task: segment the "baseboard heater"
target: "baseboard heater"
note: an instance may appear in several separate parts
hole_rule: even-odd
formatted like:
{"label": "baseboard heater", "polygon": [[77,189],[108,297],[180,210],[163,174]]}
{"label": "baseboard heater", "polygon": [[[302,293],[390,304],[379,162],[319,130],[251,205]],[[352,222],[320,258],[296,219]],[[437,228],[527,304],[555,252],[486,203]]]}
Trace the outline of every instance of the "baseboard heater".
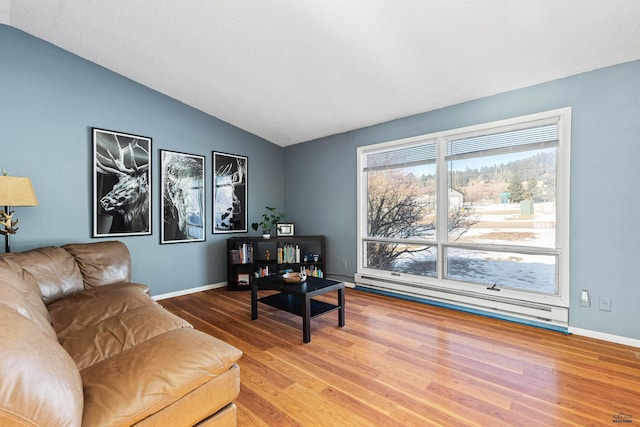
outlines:
{"label": "baseboard heater", "polygon": [[356,286],[407,297],[425,302],[448,307],[506,319],[539,326],[548,327],[552,329],[565,331],[568,326],[568,308],[560,307],[502,297],[495,295],[490,296],[468,291],[431,286],[426,284],[388,279],[357,273],[354,277]]}

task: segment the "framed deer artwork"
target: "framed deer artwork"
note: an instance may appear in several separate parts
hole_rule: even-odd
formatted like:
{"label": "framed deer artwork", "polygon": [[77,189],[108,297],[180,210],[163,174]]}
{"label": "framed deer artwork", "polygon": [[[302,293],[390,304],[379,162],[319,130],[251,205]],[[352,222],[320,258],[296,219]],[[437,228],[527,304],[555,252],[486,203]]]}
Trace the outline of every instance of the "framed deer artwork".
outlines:
{"label": "framed deer artwork", "polygon": [[151,138],[101,129],[93,128],[93,237],[104,237],[134,235],[151,235],[151,184],[150,175],[152,159],[150,155],[152,142]]}
{"label": "framed deer artwork", "polygon": [[213,152],[213,229],[213,233],[228,233],[247,232],[247,183],[248,157],[218,152]]}
{"label": "framed deer artwork", "polygon": [[164,150],[160,150],[161,166],[161,205],[162,219],[160,244],[205,241],[205,184],[204,179],[205,157],[196,155]]}

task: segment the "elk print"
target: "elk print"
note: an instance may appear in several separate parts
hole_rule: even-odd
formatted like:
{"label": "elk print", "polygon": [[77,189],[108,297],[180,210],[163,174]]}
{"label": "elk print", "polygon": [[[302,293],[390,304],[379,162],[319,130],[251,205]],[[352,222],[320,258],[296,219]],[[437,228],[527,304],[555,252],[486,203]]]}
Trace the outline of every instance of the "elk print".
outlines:
{"label": "elk print", "polygon": [[247,232],[247,213],[246,209],[247,191],[247,157],[215,152],[213,153],[214,173],[214,233]]}
{"label": "elk print", "polygon": [[163,215],[161,243],[172,243],[192,241],[205,241],[204,228],[204,157],[201,156],[161,150],[162,176],[162,209]]}
{"label": "elk print", "polygon": [[151,200],[150,175],[151,157],[150,159],[151,139],[143,137],[98,129],[94,129],[94,237],[139,234],[151,234],[151,214],[150,210]]}

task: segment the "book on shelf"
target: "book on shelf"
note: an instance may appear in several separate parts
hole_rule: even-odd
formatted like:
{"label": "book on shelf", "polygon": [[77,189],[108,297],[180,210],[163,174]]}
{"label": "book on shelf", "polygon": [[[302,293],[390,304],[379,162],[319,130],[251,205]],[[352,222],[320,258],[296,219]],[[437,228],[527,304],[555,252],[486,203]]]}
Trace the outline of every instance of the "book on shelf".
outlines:
{"label": "book on shelf", "polygon": [[238,250],[239,254],[240,264],[244,264],[253,263],[253,245],[250,243],[243,243],[239,248]]}
{"label": "book on shelf", "polygon": [[241,264],[240,251],[238,250],[231,250],[229,251],[230,253],[231,263],[234,264]]}
{"label": "book on shelf", "polygon": [[300,263],[300,249],[299,245],[287,244],[282,247],[278,248],[277,259],[278,264],[289,263]]}
{"label": "book on shelf", "polygon": [[267,264],[265,267],[258,267],[258,269],[256,277],[265,277],[269,275],[269,268]]}
{"label": "book on shelf", "polygon": [[321,269],[316,266],[310,266],[306,267],[301,267],[301,271],[302,271],[309,277],[325,278],[324,277],[324,273]]}

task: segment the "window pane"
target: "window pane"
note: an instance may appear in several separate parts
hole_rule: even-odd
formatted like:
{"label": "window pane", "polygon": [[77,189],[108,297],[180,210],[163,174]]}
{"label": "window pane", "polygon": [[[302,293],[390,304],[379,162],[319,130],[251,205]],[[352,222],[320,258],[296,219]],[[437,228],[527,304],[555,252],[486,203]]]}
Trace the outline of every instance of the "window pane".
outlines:
{"label": "window pane", "polygon": [[518,253],[459,249],[447,247],[446,252],[446,275],[448,279],[476,283],[489,286],[495,284],[500,288],[510,288],[546,294],[557,294],[556,275],[556,255],[534,255]]}
{"label": "window pane", "polygon": [[449,211],[448,241],[556,248],[556,147],[537,150],[448,161]]}
{"label": "window pane", "polygon": [[366,242],[366,259],[364,262],[366,268],[396,272],[408,273],[418,275],[432,277],[437,277],[436,266],[437,251],[435,246],[425,245],[412,245],[396,243]]}
{"label": "window pane", "polygon": [[435,164],[412,167],[407,167],[396,169],[372,171],[366,173],[367,185],[367,226],[368,236],[377,237],[423,239],[435,240],[436,212]]}

